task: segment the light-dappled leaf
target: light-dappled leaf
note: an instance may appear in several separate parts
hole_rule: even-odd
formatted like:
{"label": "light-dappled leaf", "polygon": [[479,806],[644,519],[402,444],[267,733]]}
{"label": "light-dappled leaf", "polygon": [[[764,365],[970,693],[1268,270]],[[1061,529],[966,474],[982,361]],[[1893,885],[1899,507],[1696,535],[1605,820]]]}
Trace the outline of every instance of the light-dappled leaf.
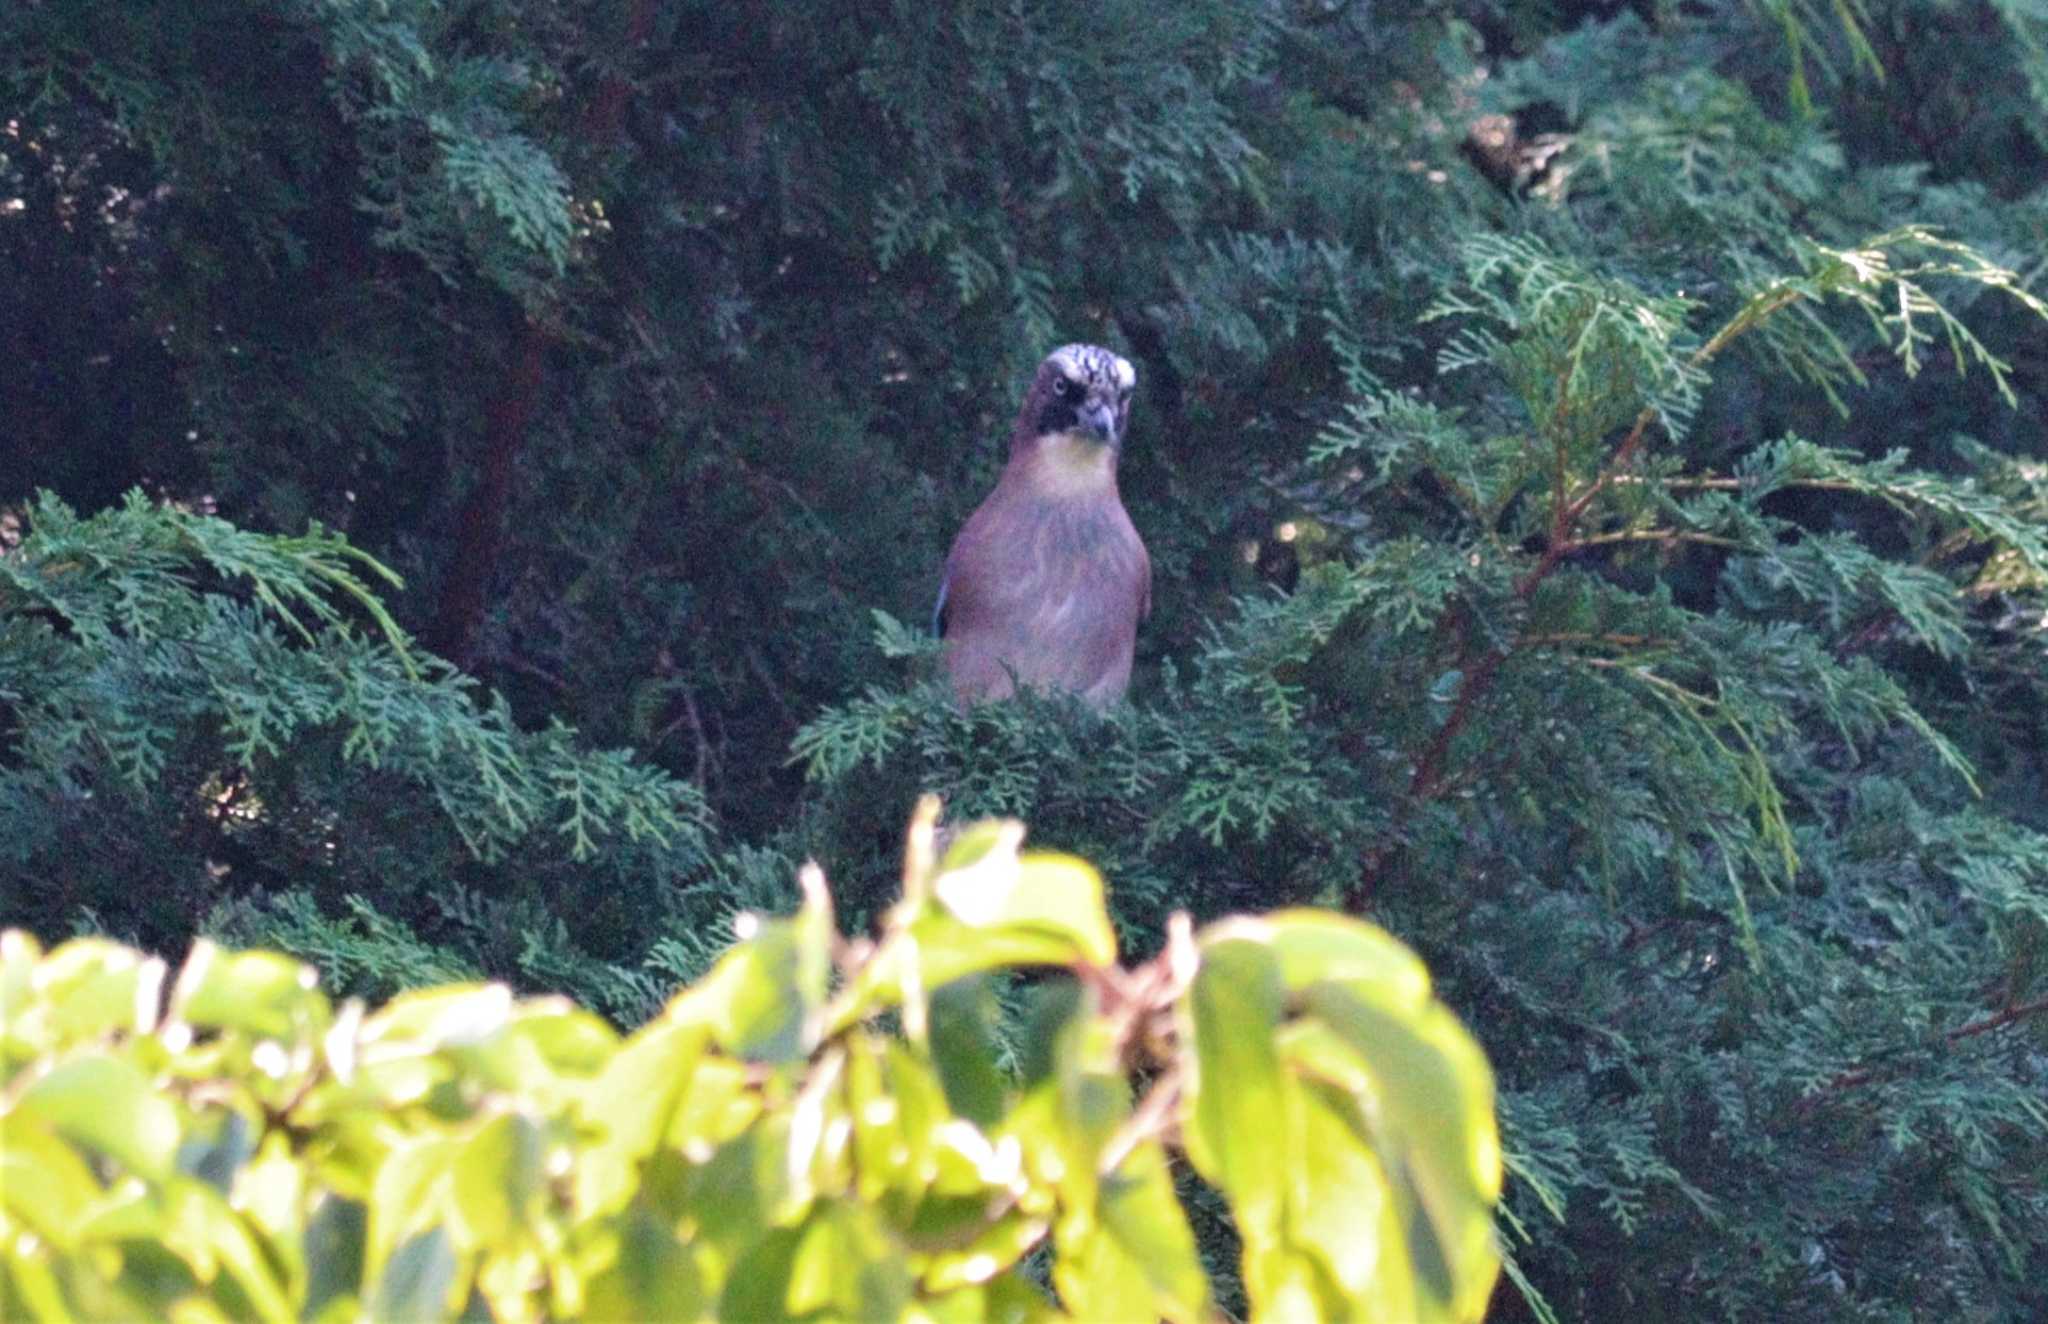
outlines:
{"label": "light-dappled leaf", "polygon": [[787,1300],[792,1310],[814,1318],[820,1315],[852,1319],[890,1319],[898,1317],[909,1300],[913,1286],[905,1266],[869,1210],[837,1203],[822,1205],[804,1229],[793,1258]]}
{"label": "light-dappled leaf", "polygon": [[992,1279],[985,1285],[968,1286],[922,1299],[919,1304],[933,1324],[1045,1324],[1066,1318],[1039,1288],[1015,1273],[1004,1273]]}
{"label": "light-dappled leaf", "polygon": [[1281,911],[1255,919],[1225,921],[1204,931],[1205,940],[1216,940],[1244,926],[1261,930],[1279,962],[1282,984],[1291,991],[1320,981],[1336,982],[1389,1007],[1418,1008],[1426,1004],[1430,993],[1430,979],[1425,965],[1409,948],[1383,930],[1364,921],[1336,913],[1298,909]]}
{"label": "light-dappled leaf", "polygon": [[679,1241],[663,1220],[637,1201],[614,1220],[605,1237],[609,1262],[591,1277],[586,1287],[584,1317],[593,1321],[639,1319],[685,1321],[695,1319],[703,1307],[703,1286],[690,1247]]}
{"label": "light-dappled leaf", "polygon": [[45,1049],[90,1040],[109,1030],[148,1032],[156,1026],[158,996],[165,973],[164,964],[104,938],[80,938],[59,946],[39,962],[33,989],[20,1001],[10,1000],[5,1012],[12,1027],[40,1041],[38,1046]]}
{"label": "light-dappled leaf", "polygon": [[200,1269],[202,1278],[209,1279],[222,1270],[229,1274],[255,1317],[271,1324],[285,1324],[295,1318],[282,1284],[278,1282],[258,1241],[243,1219],[211,1185],[184,1178],[170,1183],[161,1241],[186,1263]]}
{"label": "light-dappled leaf", "polygon": [[723,1050],[759,1061],[788,1062],[802,1055],[805,1048],[803,1030],[815,1003],[805,996],[798,934],[790,921],[751,921],[758,925],[753,935],[726,953],[706,977],[678,998],[670,1014],[705,1024]]}
{"label": "light-dappled leaf", "polygon": [[1190,1038],[1185,1095],[1185,1134],[1189,1155],[1199,1169],[1226,1194],[1249,1244],[1279,1238],[1282,1228],[1282,1182],[1288,1165],[1281,1069],[1274,1038],[1284,1000],[1278,960],[1264,943],[1229,938],[1205,945],[1187,1004]]}
{"label": "light-dappled leaf", "polygon": [[930,1049],[950,1109],[984,1128],[995,1124],[1004,1113],[1010,1086],[995,1062],[997,1047],[995,1029],[1000,1010],[987,978],[973,976],[943,985],[932,994],[930,1006]]}
{"label": "light-dappled leaf", "polygon": [[1115,1244],[1140,1271],[1153,1293],[1152,1312],[1175,1322],[1205,1320],[1210,1316],[1209,1290],[1192,1231],[1176,1195],[1164,1148],[1150,1142],[1137,1146],[1114,1172],[1103,1178],[1100,1190],[1098,1223],[1103,1239]]}
{"label": "light-dappled leaf", "polygon": [[759,1095],[749,1087],[747,1065],[724,1057],[706,1053],[688,1073],[687,1086],[669,1124],[666,1142],[690,1154],[701,1153],[738,1135],[762,1113],[764,1105]]}
{"label": "light-dappled leaf", "polygon": [[101,1195],[101,1188],[85,1160],[44,1123],[12,1115],[5,1119],[4,1145],[0,1145],[0,1208],[46,1241],[64,1250],[76,1244],[77,1229],[88,1208]]}
{"label": "light-dappled leaf", "polygon": [[227,1028],[276,1039],[306,1027],[323,1026],[328,1014],[327,999],[316,991],[316,977],[313,968],[273,952],[226,953],[202,938],[194,947],[179,975],[171,1000],[170,1017],[199,1028]]}
{"label": "light-dappled leaf", "polygon": [[1393,1323],[1427,1319],[1417,1300],[1415,1274],[1405,1258],[1405,1233],[1387,1176],[1358,1115],[1360,1102],[1350,1093],[1309,1079],[1291,1084],[1290,1110],[1301,1138],[1291,1179],[1292,1237],[1308,1255],[1317,1258],[1356,1317]]}
{"label": "light-dappled leaf", "polygon": [[58,1134],[96,1154],[112,1157],[137,1174],[158,1181],[169,1175],[182,1134],[176,1107],[158,1092],[149,1078],[126,1058],[92,1054],[62,1062],[25,1086],[5,1120],[11,1126],[15,1116],[39,1120]]}
{"label": "light-dappled leaf", "polygon": [[1499,1269],[1493,1238],[1493,1211],[1500,1192],[1501,1170],[1491,1072],[1475,1042],[1446,1010],[1434,1004],[1411,1016],[1390,1015],[1343,987],[1320,983],[1302,994],[1308,1010],[1357,1052],[1372,1080],[1363,1111],[1396,1198],[1404,1201],[1409,1256],[1431,1318],[1476,1319],[1482,1311]]}
{"label": "light-dappled leaf", "polygon": [[460,1141],[446,1133],[431,1132],[404,1140],[392,1147],[377,1171],[369,1205],[366,1269],[371,1276],[381,1278],[387,1260],[402,1240],[422,1226],[440,1227],[446,1205],[448,1178],[452,1164],[460,1152]]}
{"label": "light-dappled leaf", "polygon": [[824,1205],[798,1227],[774,1229],[750,1248],[734,1266],[718,1306],[721,1319],[771,1322],[801,1319],[897,1319],[909,1299],[912,1285],[900,1261],[888,1254],[886,1242],[862,1211],[844,1206]]}
{"label": "light-dappled leaf", "polygon": [[590,1217],[623,1207],[632,1194],[635,1165],[651,1151],[668,1126],[680,1097],[687,1090],[709,1034],[703,1026],[665,1018],[640,1029],[611,1059],[583,1095],[582,1116],[604,1129],[601,1137],[583,1150],[576,1172],[576,1206],[581,1216]]}
{"label": "light-dappled leaf", "polygon": [[[955,1219],[951,1228],[941,1230],[923,1218],[927,1210],[922,1206],[905,1239],[914,1250],[930,1252],[944,1231],[952,1248],[931,1253],[919,1278],[927,1292],[951,1292],[963,1286],[986,1281],[991,1275],[1015,1265],[1043,1239],[1049,1224],[1042,1218],[1014,1211],[988,1222],[989,1199],[974,1202],[963,1198],[946,1200]],[[962,1231],[969,1231],[971,1239],[962,1240]]]}
{"label": "light-dappled leaf", "polygon": [[524,1230],[541,1185],[541,1135],[533,1123],[521,1114],[508,1111],[485,1120],[463,1144],[452,1160],[452,1207],[460,1244],[471,1247],[500,1245]]}
{"label": "light-dappled leaf", "polygon": [[1078,1320],[1150,1320],[1160,1313],[1153,1287],[1142,1266],[1133,1260],[1127,1249],[1114,1239],[1100,1233],[1094,1219],[1068,1220],[1061,1225],[1052,1276],[1055,1289],[1066,1310]]}
{"label": "light-dappled leaf", "polygon": [[402,1044],[414,1053],[445,1047],[463,1047],[478,1044],[501,1031],[512,1016],[513,1000],[510,989],[501,984],[463,984],[398,994],[379,1012],[365,1019],[359,1036],[366,1049],[379,1044]]}
{"label": "light-dappled leaf", "polygon": [[436,1226],[410,1239],[392,1254],[373,1295],[373,1316],[381,1321],[427,1321],[447,1318],[458,1265],[447,1230]]}
{"label": "light-dappled leaf", "polygon": [[1071,954],[1062,962],[1076,960],[1103,967],[1116,962],[1115,936],[1106,913],[1102,879],[1092,865],[1075,857],[1049,852],[1019,853],[1024,828],[1011,821],[966,828],[950,849],[933,888],[946,911],[976,931],[1015,930],[1021,935],[1041,936],[1071,943]]}
{"label": "light-dappled leaf", "polygon": [[0,930],[0,1062],[11,1075],[14,1063],[50,1046],[29,1039],[28,1014],[36,1001],[33,991],[36,972],[43,954],[40,944],[30,934],[18,929]]}

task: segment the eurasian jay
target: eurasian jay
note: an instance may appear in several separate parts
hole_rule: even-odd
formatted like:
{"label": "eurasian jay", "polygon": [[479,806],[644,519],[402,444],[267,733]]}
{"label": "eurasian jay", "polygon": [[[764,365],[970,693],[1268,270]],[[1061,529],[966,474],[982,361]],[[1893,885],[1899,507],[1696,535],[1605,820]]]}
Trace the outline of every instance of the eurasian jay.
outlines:
{"label": "eurasian jay", "polygon": [[951,547],[934,617],[935,631],[944,637],[943,664],[961,705],[1008,696],[1017,685],[1072,691],[1099,709],[1119,699],[1128,687],[1138,622],[1149,613],[1151,572],[1148,553],[1120,500],[1115,474],[1136,376],[1129,361],[1096,345],[1072,344],[1053,350],[1039,366],[1013,429],[1009,459],[995,488],[970,517]]}

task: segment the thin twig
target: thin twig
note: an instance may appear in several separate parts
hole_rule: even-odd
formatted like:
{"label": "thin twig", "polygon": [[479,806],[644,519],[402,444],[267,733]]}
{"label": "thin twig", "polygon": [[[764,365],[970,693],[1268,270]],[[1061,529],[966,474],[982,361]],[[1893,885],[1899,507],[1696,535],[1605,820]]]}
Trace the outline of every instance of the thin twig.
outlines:
{"label": "thin twig", "polygon": [[1170,1070],[1156,1081],[1138,1107],[1106,1144],[1098,1161],[1098,1173],[1106,1177],[1116,1170],[1136,1147],[1145,1140],[1156,1138],[1170,1126],[1173,1113],[1177,1110],[1181,1094],[1180,1072],[1177,1068]]}
{"label": "thin twig", "polygon": [[[1970,1023],[1946,1031],[1940,1036],[1942,1041],[1952,1043],[1998,1030],[2029,1016],[2048,1011],[2048,996],[2030,1002],[2008,1006],[1997,1012]],[[1870,1083],[1878,1078],[1878,1067],[1871,1065],[1847,1070],[1830,1079],[1812,1093],[1798,1100],[1794,1107],[1795,1114],[1802,1117],[1809,1115],[1826,1096]]]}
{"label": "thin twig", "polygon": [[1615,532],[1570,540],[1564,546],[1564,554],[1569,555],[1592,547],[1627,542],[1655,542],[1667,544],[1692,543],[1739,549],[1748,545],[1736,540],[1715,535],[1672,529],[1646,529]]}

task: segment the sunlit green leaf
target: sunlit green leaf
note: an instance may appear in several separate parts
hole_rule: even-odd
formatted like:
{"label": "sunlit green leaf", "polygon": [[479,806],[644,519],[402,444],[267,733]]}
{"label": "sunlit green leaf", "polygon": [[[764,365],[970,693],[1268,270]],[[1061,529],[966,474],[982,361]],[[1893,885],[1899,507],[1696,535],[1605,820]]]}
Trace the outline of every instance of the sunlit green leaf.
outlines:
{"label": "sunlit green leaf", "polygon": [[615,1247],[610,1263],[590,1279],[586,1291],[585,1317],[593,1321],[639,1319],[677,1321],[695,1320],[702,1308],[702,1284],[691,1252],[651,1210],[636,1202],[619,1216],[609,1234]]}
{"label": "sunlit green leaf", "polygon": [[1434,1004],[1407,1018],[1389,1015],[1340,986],[1320,983],[1302,995],[1309,1010],[1356,1051],[1373,1081],[1362,1110],[1380,1160],[1398,1198],[1412,1201],[1406,1222],[1411,1262],[1430,1303],[1451,1319],[1476,1319],[1484,1307],[1499,1267],[1493,1241],[1493,1209],[1499,1195],[1501,1172],[1491,1073],[1477,1045],[1449,1013]]}
{"label": "sunlit green leaf", "polygon": [[[900,1255],[866,1210],[842,1204],[822,1204],[803,1229],[791,1261],[786,1301],[794,1314],[852,1319],[892,1319],[898,1317],[909,1300],[913,1286]],[[744,1261],[734,1273],[745,1272]]]}
{"label": "sunlit green leaf", "polygon": [[1283,1001],[1279,962],[1264,944],[1227,938],[1205,946],[1189,998],[1192,1070],[1186,1082],[1186,1147],[1197,1167],[1227,1194],[1249,1244],[1280,1237],[1282,1229],[1281,1183],[1288,1166],[1281,1070],[1274,1039]]}
{"label": "sunlit green leaf", "polygon": [[458,1264],[446,1229],[436,1226],[417,1235],[395,1250],[381,1276],[373,1296],[374,1318],[384,1321],[438,1320],[447,1317]]}
{"label": "sunlit green leaf", "polygon": [[951,1110],[983,1127],[991,1126],[1001,1118],[1006,1107],[1009,1084],[996,1063],[996,1023],[1000,1013],[993,990],[985,978],[971,977],[945,984],[932,994],[930,1008],[930,1048]]}
{"label": "sunlit green leaf", "polygon": [[71,1247],[86,1210],[102,1191],[85,1160],[42,1122],[12,1115],[5,1119],[4,1145],[0,1145],[0,1208],[48,1242],[66,1250]]}
{"label": "sunlit green leaf", "polygon": [[803,1033],[812,1004],[805,997],[801,945],[791,921],[749,921],[758,925],[753,934],[725,954],[705,977],[677,1000],[671,1014],[705,1024],[723,1049],[748,1058],[776,1062],[793,1060],[804,1052]]}
{"label": "sunlit green leaf", "polygon": [[165,972],[163,963],[103,938],[83,938],[64,943],[37,964],[33,995],[18,1002],[10,1002],[5,1012],[11,1022],[32,1033],[30,1021],[41,1020],[43,1033],[53,1036],[48,1046],[86,1041],[108,1030],[149,1031],[156,1025],[157,1002]]}
{"label": "sunlit green leaf", "polygon": [[124,1058],[95,1055],[64,1061],[27,1085],[13,1106],[20,1117],[38,1119],[60,1135],[96,1153],[111,1156],[136,1173],[159,1181],[170,1173],[180,1139],[180,1123],[177,1110],[139,1069]]}
{"label": "sunlit green leaf", "polygon": [[983,1284],[953,1289],[942,1295],[924,1297],[919,1303],[933,1324],[1046,1324],[1067,1318],[1041,1290],[1015,1273],[1004,1273]]}
{"label": "sunlit green leaf", "polygon": [[400,994],[363,1022],[360,1037],[367,1054],[381,1043],[404,1043],[414,1051],[450,1046],[459,1047],[480,1043],[501,1031],[512,1016],[513,1001],[510,989],[501,984],[465,984]]}
{"label": "sunlit green leaf", "polygon": [[1279,962],[1282,982],[1291,991],[1322,980],[1343,984],[1390,1007],[1421,1007],[1431,992],[1429,975],[1421,960],[1404,944],[1371,923],[1326,911],[1286,910],[1255,919],[1226,921],[1203,932],[1205,942],[1233,932],[1241,925],[1261,931]]}
{"label": "sunlit green leaf", "polygon": [[452,1160],[452,1205],[460,1240],[470,1246],[500,1245],[525,1227],[541,1184],[541,1136],[531,1120],[510,1110],[487,1119],[462,1145]]}
{"label": "sunlit green leaf", "polygon": [[460,1142],[449,1135],[431,1133],[407,1139],[393,1147],[377,1172],[369,1206],[366,1272],[381,1277],[387,1256],[392,1255],[401,1238],[425,1224],[439,1227],[445,1203],[451,1166],[460,1153]]}
{"label": "sunlit green leaf", "polygon": [[1291,1180],[1292,1238],[1307,1254],[1315,1255],[1360,1319],[1418,1322],[1426,1317],[1417,1299],[1414,1270],[1408,1261],[1406,1237],[1386,1172],[1379,1163],[1359,1117],[1360,1102],[1348,1092],[1308,1080],[1295,1086],[1294,1113],[1302,1139]]}
{"label": "sunlit green leaf", "polygon": [[1015,848],[1022,835],[1021,828],[1004,834],[963,867],[947,867],[934,883],[937,898],[955,918],[977,931],[1013,930],[1021,937],[1054,939],[1072,944],[1069,959],[1105,966],[1116,962],[1115,937],[1106,913],[1102,880],[1092,865],[1075,857],[1044,852],[1019,855]]}
{"label": "sunlit green leaf", "polygon": [[162,1242],[188,1263],[200,1269],[204,1278],[211,1278],[218,1269],[226,1269],[255,1317],[274,1324],[283,1324],[295,1317],[282,1284],[277,1281],[270,1262],[240,1215],[212,1186],[191,1179],[173,1182],[168,1199]]}
{"label": "sunlit green leaf", "polygon": [[703,1026],[665,1018],[641,1029],[611,1058],[583,1096],[582,1115],[605,1129],[603,1136],[583,1151],[576,1175],[576,1206],[585,1218],[622,1207],[631,1194],[633,1168],[660,1140],[682,1095],[690,1086],[692,1075],[709,1033]]}
{"label": "sunlit green leaf", "polygon": [[281,1037],[300,1029],[324,1024],[328,1002],[315,988],[315,973],[311,967],[272,952],[224,953],[209,941],[196,942],[178,978],[169,1009],[172,1018],[200,1028],[229,1028],[267,1037]]}
{"label": "sunlit green leaf", "polygon": [[1164,1149],[1155,1142],[1139,1144],[1116,1170],[1103,1178],[1100,1193],[1099,1220],[1103,1238],[1115,1243],[1143,1275],[1153,1291],[1153,1311],[1165,1318],[1178,1321],[1208,1320],[1210,1314],[1208,1282],[1197,1252],[1195,1239],[1175,1193]]}

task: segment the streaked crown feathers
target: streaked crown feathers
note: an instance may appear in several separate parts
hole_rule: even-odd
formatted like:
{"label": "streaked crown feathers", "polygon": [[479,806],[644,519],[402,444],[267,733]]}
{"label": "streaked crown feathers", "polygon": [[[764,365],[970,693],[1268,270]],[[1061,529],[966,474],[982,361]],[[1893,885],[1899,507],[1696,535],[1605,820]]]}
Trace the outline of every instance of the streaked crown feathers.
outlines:
{"label": "streaked crown feathers", "polygon": [[1066,376],[1091,388],[1101,389],[1110,394],[1120,393],[1134,388],[1136,380],[1135,370],[1131,363],[1114,352],[1099,346],[1081,343],[1059,346],[1047,355],[1047,362],[1057,364]]}

